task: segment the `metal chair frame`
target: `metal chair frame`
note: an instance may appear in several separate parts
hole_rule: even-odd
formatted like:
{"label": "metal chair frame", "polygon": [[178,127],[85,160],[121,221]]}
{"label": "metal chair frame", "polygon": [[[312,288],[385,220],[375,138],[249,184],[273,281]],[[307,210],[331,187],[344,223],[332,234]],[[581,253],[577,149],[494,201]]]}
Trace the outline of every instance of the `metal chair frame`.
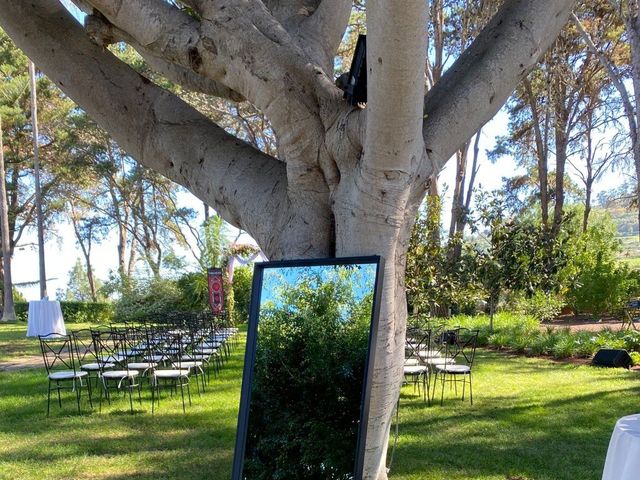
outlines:
{"label": "metal chair frame", "polygon": [[[78,412],[80,412],[81,389],[83,386],[82,378],[89,375],[85,372],[77,370],[74,353],[74,348],[71,335],[61,335],[53,333],[38,336],[40,343],[41,350],[48,378],[47,407],[47,416],[50,416],[50,408],[51,394],[52,390],[56,390],[58,398],[59,407],[62,408],[61,393],[62,390],[70,390],[75,392]],[[90,406],[93,407],[91,398],[90,381],[86,384]],[[71,382],[71,386],[65,386],[67,382]],[[64,367],[58,371],[58,366]],[[51,388],[54,381],[56,386]]]}
{"label": "metal chair frame", "polygon": [[445,344],[445,360],[451,359],[452,363],[446,363],[436,366],[434,381],[433,395],[435,396],[435,387],[439,376],[441,381],[441,405],[443,405],[445,384],[448,380],[454,389],[457,396],[457,384],[462,382],[462,401],[464,401],[466,390],[466,384],[469,383],[469,394],[471,406],[473,403],[472,376],[472,369],[474,362],[479,331],[462,328],[443,332],[440,340]]}
{"label": "metal chair frame", "polygon": [[[119,392],[126,388],[129,394],[130,412],[134,413],[133,409],[132,390],[137,389],[139,402],[142,403],[140,383],[135,379],[138,375],[138,371],[129,369],[129,363],[126,350],[126,337],[125,333],[116,329],[100,332],[94,335],[95,347],[99,361],[100,369],[100,375],[102,387],[100,397],[100,412],[102,405],[103,398],[105,396],[110,406],[111,400],[110,389],[114,389]],[[105,368],[107,360],[113,360],[116,364],[113,370]],[[109,385],[110,380],[116,385]]]}

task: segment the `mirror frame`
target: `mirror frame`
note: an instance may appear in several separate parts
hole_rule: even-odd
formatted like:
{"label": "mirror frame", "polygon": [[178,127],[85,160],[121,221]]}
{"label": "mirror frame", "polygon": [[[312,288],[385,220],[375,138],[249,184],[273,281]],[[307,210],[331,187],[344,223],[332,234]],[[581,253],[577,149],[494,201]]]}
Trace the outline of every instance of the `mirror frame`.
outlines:
{"label": "mirror frame", "polygon": [[369,413],[371,386],[371,379],[374,369],[375,353],[382,288],[384,266],[382,256],[358,256],[352,257],[314,259],[286,260],[255,263],[253,277],[249,319],[240,403],[232,473],[232,480],[242,480],[249,415],[257,341],[257,333],[264,271],[268,269],[288,267],[330,266],[336,266],[358,264],[376,264],[376,276],[374,282],[374,295],[372,307],[368,349],[363,384],[354,470],[355,480],[361,480],[362,474]]}

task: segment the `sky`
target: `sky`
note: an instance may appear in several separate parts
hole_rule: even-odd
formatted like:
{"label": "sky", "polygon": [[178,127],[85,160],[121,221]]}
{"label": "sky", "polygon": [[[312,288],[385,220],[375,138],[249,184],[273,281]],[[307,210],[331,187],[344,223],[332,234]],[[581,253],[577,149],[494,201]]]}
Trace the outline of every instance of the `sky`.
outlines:
{"label": "sky", "polygon": [[[49,298],[55,298],[56,291],[66,289],[68,274],[78,258],[82,257],[74,237],[70,223],[59,223],[45,245],[45,257]],[[524,172],[518,169],[514,161],[506,157],[501,158],[493,164],[487,161],[485,152],[494,146],[496,136],[503,134],[507,131],[508,115],[502,110],[483,128],[480,146],[480,169],[477,176],[477,186],[487,190],[494,190],[501,186],[503,177],[509,177]],[[13,261],[13,279],[15,284],[38,281],[38,254],[35,246],[37,242],[35,232],[31,231],[26,235],[16,250]],[[115,271],[117,264],[117,257],[115,231],[101,244],[95,246],[92,255],[96,277],[104,280],[108,278],[110,271]],[[440,191],[445,193],[443,200],[443,225],[447,228],[450,220],[450,207],[453,182],[455,177],[455,164],[450,160],[440,176]],[[624,182],[619,174],[607,173],[594,187],[594,199],[599,193],[620,186]],[[202,215],[202,203],[190,194],[180,195],[181,206],[191,207]],[[19,286],[18,290],[26,296],[27,300],[37,300],[39,296],[39,285],[32,286]],[[76,18],[81,19],[84,15],[66,0],[62,0]],[[247,234],[240,238],[240,243],[255,243]],[[228,234],[230,240],[236,236],[237,229],[230,228]],[[189,259],[193,258],[185,251],[177,253]]]}
{"label": "sky", "polygon": [[[71,225],[67,223],[62,223],[56,226],[55,234],[57,238],[50,238],[45,244],[45,255],[49,298],[54,298],[58,289],[66,290],[68,274],[81,254],[76,244]],[[496,136],[506,132],[507,124],[507,114],[502,111],[483,129],[480,145],[481,158],[480,162],[481,166],[477,178],[477,186],[489,190],[497,189],[501,186],[502,178],[522,173],[511,158],[503,157],[493,164],[486,159],[485,151],[493,147]],[[29,232],[21,243],[24,247],[17,247],[13,263],[13,277],[15,283],[38,281],[38,255],[35,247],[36,239],[35,232]],[[95,246],[92,255],[97,277],[104,280],[108,278],[109,272],[117,268],[117,257],[115,231],[101,244]],[[448,228],[452,186],[455,175],[455,164],[451,160],[440,175],[441,192],[448,185],[443,203],[443,225]],[[594,187],[595,198],[599,193],[619,186],[623,181],[619,174],[608,173]],[[180,195],[180,205],[193,208],[202,215],[202,202],[190,194]],[[35,285],[28,287],[17,287],[29,300],[37,300],[39,295],[39,286]],[[253,243],[252,239],[246,234],[240,239],[240,243]],[[230,227],[228,234],[229,239],[235,238],[237,230]],[[190,260],[189,254],[184,251],[179,253]]]}

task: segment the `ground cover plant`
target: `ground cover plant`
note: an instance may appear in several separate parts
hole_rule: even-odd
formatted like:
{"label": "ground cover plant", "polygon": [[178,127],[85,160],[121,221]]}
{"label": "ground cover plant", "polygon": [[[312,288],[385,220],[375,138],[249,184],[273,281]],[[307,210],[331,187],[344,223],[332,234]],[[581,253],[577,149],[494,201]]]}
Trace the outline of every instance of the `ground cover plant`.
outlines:
{"label": "ground cover plant", "polygon": [[445,320],[432,319],[428,320],[417,318],[412,319],[412,323],[424,326],[427,322],[445,323],[450,327],[458,326],[479,330],[478,345],[533,356],[551,356],[557,360],[571,357],[586,358],[593,356],[598,350],[604,348],[625,349],[632,353],[632,358],[640,359],[632,352],[640,352],[640,330],[615,330],[607,327],[599,331],[572,331],[568,328],[560,328],[542,324],[532,316],[505,312],[495,315],[491,329],[489,315],[457,315]]}
{"label": "ground cover plant", "polygon": [[[636,412],[640,386],[638,372],[553,363],[544,359],[515,356],[481,349],[474,367],[474,405],[461,401],[446,389],[444,406],[427,407],[411,386],[405,386],[401,396],[399,441],[394,456],[390,478],[401,480],[479,479],[486,480],[526,479],[531,480],[595,480],[600,478],[609,439],[617,418]],[[230,477],[244,349],[237,348],[221,374],[183,416],[179,400],[164,397],[159,410],[151,416],[149,399],[143,399],[144,413],[127,414],[128,402],[120,398],[99,412],[76,414],[74,401],[64,402],[62,411],[53,405],[51,418],[46,418],[46,387],[43,368],[0,373],[0,480],[43,479],[199,479],[226,480]],[[25,325],[0,325],[0,350],[24,334]]]}

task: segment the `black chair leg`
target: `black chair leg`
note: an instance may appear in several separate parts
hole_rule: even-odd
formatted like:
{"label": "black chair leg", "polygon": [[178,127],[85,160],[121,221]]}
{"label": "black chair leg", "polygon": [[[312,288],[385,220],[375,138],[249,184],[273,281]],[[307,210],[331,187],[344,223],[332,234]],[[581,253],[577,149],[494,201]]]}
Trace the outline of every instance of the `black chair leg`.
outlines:
{"label": "black chair leg", "polygon": [[92,392],[91,381],[90,377],[87,377],[87,385],[88,395],[89,399],[90,407],[93,408],[92,399]]}
{"label": "black chair leg", "polygon": [[127,389],[128,391],[130,403],[130,413],[133,414],[133,410],[132,393],[132,389],[134,385],[133,385],[131,380],[129,377],[129,384]]}
{"label": "black chair leg", "polygon": [[470,402],[472,406],[473,404],[472,385],[472,381],[471,372],[469,372],[469,376],[470,392]]}
{"label": "black chair leg", "polygon": [[464,375],[462,376],[463,380],[463,385],[462,396],[462,400],[463,402],[465,397],[466,383],[466,375]]}
{"label": "black chair leg", "polygon": [[78,387],[74,378],[73,383],[73,388],[76,392],[76,396],[78,413],[82,412],[81,411],[80,408],[81,388],[78,388]]}
{"label": "black chair leg", "polygon": [[182,399],[183,413],[186,413],[185,401],[184,396],[184,391],[183,382],[180,382],[181,396]]}
{"label": "black chair leg", "polygon": [[48,386],[47,405],[47,417],[49,417],[50,413],[50,407],[51,389],[51,380],[49,380]]}
{"label": "black chair leg", "polygon": [[59,408],[62,408],[61,400],[60,385],[58,381],[57,380],[56,385],[57,391],[59,403]]}

